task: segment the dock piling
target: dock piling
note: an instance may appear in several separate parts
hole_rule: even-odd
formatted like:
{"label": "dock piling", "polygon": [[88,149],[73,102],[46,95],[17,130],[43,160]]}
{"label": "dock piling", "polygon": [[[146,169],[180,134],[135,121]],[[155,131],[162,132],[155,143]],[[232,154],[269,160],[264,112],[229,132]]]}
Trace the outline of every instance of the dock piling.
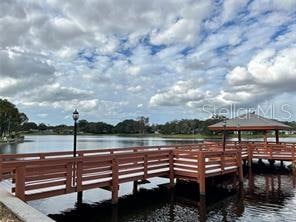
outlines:
{"label": "dock piling", "polygon": [[205,158],[203,152],[200,152],[198,155],[198,165],[199,177],[198,181],[199,179],[199,187],[200,195],[205,195],[205,181],[206,183],[205,174]]}

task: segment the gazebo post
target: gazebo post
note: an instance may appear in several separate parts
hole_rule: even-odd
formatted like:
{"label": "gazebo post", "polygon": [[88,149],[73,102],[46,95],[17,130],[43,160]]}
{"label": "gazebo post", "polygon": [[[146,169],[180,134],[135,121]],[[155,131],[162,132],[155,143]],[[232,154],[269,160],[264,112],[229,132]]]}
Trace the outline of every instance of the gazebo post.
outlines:
{"label": "gazebo post", "polygon": [[279,130],[275,130],[275,134],[276,144],[280,143],[279,142]]}
{"label": "gazebo post", "polygon": [[241,131],[240,130],[236,131],[238,132],[238,142],[241,143]]}
{"label": "gazebo post", "polygon": [[267,131],[265,131],[267,130],[263,131],[264,139],[264,144],[267,144]]}

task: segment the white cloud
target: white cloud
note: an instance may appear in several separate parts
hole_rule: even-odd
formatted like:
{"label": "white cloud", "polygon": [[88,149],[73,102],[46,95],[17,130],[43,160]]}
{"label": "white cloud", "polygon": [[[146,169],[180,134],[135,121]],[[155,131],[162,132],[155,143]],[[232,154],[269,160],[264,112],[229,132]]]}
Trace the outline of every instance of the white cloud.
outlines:
{"label": "white cloud", "polygon": [[296,89],[294,85],[296,81],[296,48],[289,48],[276,52],[275,50],[269,49],[263,50],[253,57],[246,67],[235,67],[226,77],[226,78],[230,86],[227,90],[221,92],[220,97],[225,101],[237,103],[245,103],[260,102],[285,93],[294,92]]}
{"label": "white cloud", "polygon": [[[63,120],[65,113],[78,106],[87,117],[95,120],[102,117],[114,122],[126,117],[132,118],[138,115],[152,115],[151,119],[165,118],[172,119],[195,112],[198,107],[210,102],[222,105],[232,103],[255,103],[274,98],[283,93],[289,94],[294,93],[296,32],[295,17],[295,1],[291,0],[278,1],[274,0],[252,1],[236,0],[214,1],[168,0],[136,1],[124,0],[96,1],[78,0],[69,2],[54,0],[43,1],[1,0],[0,5],[0,29],[4,30],[0,36],[0,96],[10,99],[28,112],[29,117],[48,112],[51,108],[61,115],[57,119]],[[173,112],[166,106],[175,106]],[[149,109],[138,109],[149,105]]]}
{"label": "white cloud", "polygon": [[166,90],[162,92],[160,92],[151,97],[149,102],[151,106],[176,106],[188,103],[188,102],[195,101],[203,100],[205,96],[204,92],[198,88],[203,81],[200,79],[201,80],[193,81],[179,81],[175,84]]}
{"label": "white cloud", "polygon": [[137,93],[143,90],[142,86],[140,85],[136,85],[138,86],[132,86],[127,88],[128,91],[133,93]]}

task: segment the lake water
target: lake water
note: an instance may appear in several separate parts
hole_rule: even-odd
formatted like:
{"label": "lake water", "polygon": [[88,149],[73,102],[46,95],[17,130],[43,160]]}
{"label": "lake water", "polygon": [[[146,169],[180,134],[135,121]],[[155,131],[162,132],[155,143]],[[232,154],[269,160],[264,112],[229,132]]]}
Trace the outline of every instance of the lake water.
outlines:
{"label": "lake water", "polygon": [[[128,147],[137,146],[146,146],[163,145],[170,144],[191,143],[195,143],[203,140],[183,139],[169,139],[154,137],[131,137],[109,136],[78,136],[77,143],[77,149],[80,150],[94,149],[107,148]],[[26,136],[24,143],[14,144],[6,144],[0,145],[0,153],[21,153],[40,152],[63,151],[69,151],[73,150],[73,136],[59,136],[53,135],[45,136],[41,136]]]}
{"label": "lake water", "polygon": [[[71,194],[33,201],[29,202],[30,205],[58,221],[128,221],[132,222],[145,221],[250,221],[296,221],[296,180],[294,176],[285,169],[275,171],[267,167],[254,168],[254,172],[245,171],[244,186],[240,192],[230,192],[216,188],[207,188],[207,195],[206,200],[199,200],[198,189],[197,184],[178,184],[174,190],[170,191],[158,187],[159,184],[168,183],[167,179],[156,178],[151,180],[151,183],[138,186],[141,190],[136,195],[132,195],[132,183],[121,184],[119,193],[120,197],[118,207],[112,207],[110,204],[111,192],[100,189],[88,190],[83,193],[83,205],[76,205],[76,194]],[[117,147],[142,146],[173,144],[200,142],[198,140],[188,140],[153,138],[119,137],[115,136],[78,136],[78,149],[93,149]],[[73,142],[73,136],[27,136],[25,142],[20,144],[6,145],[0,145],[0,153],[17,153],[40,152],[68,150],[72,150]],[[286,141],[295,142],[296,138],[286,138],[281,141]]]}

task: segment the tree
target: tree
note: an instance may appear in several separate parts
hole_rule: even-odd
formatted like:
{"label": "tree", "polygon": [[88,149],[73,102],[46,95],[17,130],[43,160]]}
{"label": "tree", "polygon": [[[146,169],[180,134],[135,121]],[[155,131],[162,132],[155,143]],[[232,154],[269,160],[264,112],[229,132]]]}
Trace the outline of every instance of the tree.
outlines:
{"label": "tree", "polygon": [[41,122],[38,126],[38,130],[43,131],[47,130],[48,126],[47,128],[46,124],[42,123]]}
{"label": "tree", "polygon": [[135,120],[131,119],[127,119],[129,120],[125,120],[117,124],[114,129],[115,133],[119,133],[132,134],[139,133],[139,122]]}
{"label": "tree", "polygon": [[149,117],[148,117],[141,116],[137,118],[139,126],[139,131],[142,135],[143,134],[145,133],[147,129],[146,129],[149,125]]}
{"label": "tree", "polygon": [[24,131],[37,130],[38,129],[38,125],[36,123],[32,122],[27,122],[23,124],[22,129]]}
{"label": "tree", "polygon": [[24,113],[20,113],[16,106],[7,100],[5,99],[0,99],[0,137],[6,136],[10,136],[11,132],[15,132],[19,130],[24,123],[28,121],[27,117]]}

